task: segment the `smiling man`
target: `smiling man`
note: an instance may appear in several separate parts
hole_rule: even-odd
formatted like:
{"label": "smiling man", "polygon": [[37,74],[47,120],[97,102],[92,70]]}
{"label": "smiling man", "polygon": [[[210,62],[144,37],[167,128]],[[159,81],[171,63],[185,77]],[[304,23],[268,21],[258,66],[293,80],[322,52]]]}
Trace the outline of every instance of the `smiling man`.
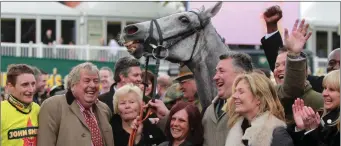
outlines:
{"label": "smiling man", "polygon": [[178,82],[179,82],[180,86],[180,89],[183,93],[183,99],[188,102],[193,104],[198,108],[201,113],[202,111],[202,107],[199,100],[197,93],[197,87],[193,74],[187,66],[184,66],[180,68],[180,73],[177,78],[174,79]]}
{"label": "smiling man", "polygon": [[135,85],[140,85],[142,82],[142,73],[139,60],[136,59],[130,56],[126,56],[121,58],[116,62],[114,72],[114,79],[115,83],[110,86],[109,92],[104,93],[99,96],[99,100],[103,102],[108,105],[112,112],[114,112],[113,105],[113,95],[115,94],[115,90],[129,83],[131,83]]}
{"label": "smiling man", "polygon": [[112,130],[109,122],[112,114],[109,108],[105,104],[98,100],[99,90],[99,70],[94,64],[88,62],[77,65],[73,68],[69,74],[68,79],[69,84],[67,93],[63,95],[59,95],[46,99],[42,105],[39,115],[38,146],[61,146],[86,145],[101,146],[106,145],[110,146],[114,145]]}
{"label": "smiling man", "polygon": [[218,91],[218,95],[214,99],[211,104],[206,110],[202,120],[202,124],[204,129],[204,146],[211,146],[215,145],[217,146],[224,145],[228,130],[227,123],[228,119],[228,115],[222,110],[227,100],[232,94],[232,86],[235,78],[239,75],[245,73],[249,73],[253,71],[252,61],[251,57],[247,54],[240,52],[230,51],[224,54],[219,57],[220,61],[218,63],[216,67],[216,73],[213,79],[215,80]]}
{"label": "smiling man", "polygon": [[1,141],[1,145],[12,146],[32,145],[35,146],[37,143],[38,115],[40,109],[39,105],[33,102],[33,97],[35,90],[36,82],[32,68],[27,65],[23,64],[18,64],[14,65],[9,65],[7,72],[7,87],[10,93],[8,100],[1,102],[1,134],[2,136]]}
{"label": "smiling man", "polygon": [[113,71],[108,67],[102,67],[99,72],[100,77],[101,89],[100,94],[102,94],[110,91],[110,86],[114,83],[113,76]]}

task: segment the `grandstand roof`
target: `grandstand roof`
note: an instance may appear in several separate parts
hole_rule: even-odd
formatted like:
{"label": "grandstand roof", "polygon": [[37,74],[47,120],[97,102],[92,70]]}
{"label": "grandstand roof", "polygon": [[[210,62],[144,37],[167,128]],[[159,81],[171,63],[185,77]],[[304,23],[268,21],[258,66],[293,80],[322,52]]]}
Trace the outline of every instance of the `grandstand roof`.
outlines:
{"label": "grandstand roof", "polygon": [[150,18],[156,18],[168,15],[179,11],[180,10],[176,8],[174,4],[168,4],[165,6],[163,6],[163,3],[157,2],[83,2],[75,8],[83,12],[86,12],[86,15],[91,16],[96,16],[129,17]]}
{"label": "grandstand roof", "polygon": [[8,14],[13,14],[18,15],[22,14],[29,15],[50,15],[69,16],[78,16],[80,15],[80,11],[73,9],[58,2],[1,2],[1,15]]}
{"label": "grandstand roof", "polygon": [[340,3],[338,2],[301,2],[301,18],[304,18],[309,21],[310,24],[314,25],[333,26],[338,26],[340,23]]}

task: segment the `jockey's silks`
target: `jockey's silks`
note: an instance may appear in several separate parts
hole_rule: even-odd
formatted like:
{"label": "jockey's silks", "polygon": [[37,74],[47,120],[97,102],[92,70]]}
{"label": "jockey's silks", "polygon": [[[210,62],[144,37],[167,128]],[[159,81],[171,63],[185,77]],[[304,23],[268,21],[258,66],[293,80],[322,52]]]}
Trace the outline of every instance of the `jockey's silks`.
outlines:
{"label": "jockey's silks", "polygon": [[38,119],[38,116],[40,108],[39,105],[33,102],[28,105],[23,104],[12,96],[10,96],[8,100],[1,102],[1,144],[4,146],[36,146],[37,144]]}

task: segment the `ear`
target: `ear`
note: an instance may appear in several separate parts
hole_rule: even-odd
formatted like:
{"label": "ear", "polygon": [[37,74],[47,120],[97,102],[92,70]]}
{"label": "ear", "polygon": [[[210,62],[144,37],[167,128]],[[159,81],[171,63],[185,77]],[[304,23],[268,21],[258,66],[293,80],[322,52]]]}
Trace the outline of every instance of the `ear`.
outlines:
{"label": "ear", "polygon": [[260,98],[256,98],[256,103],[258,106],[262,103],[261,102]]}
{"label": "ear", "polygon": [[8,82],[6,86],[8,87],[6,88],[11,88],[15,86],[13,85],[12,84]]}
{"label": "ear", "polygon": [[124,75],[122,73],[120,74],[119,75],[121,83],[123,80],[123,83],[125,78]]}
{"label": "ear", "polygon": [[222,1],[218,2],[214,5],[214,6],[207,9],[204,13],[207,17],[211,18],[215,16],[220,10],[222,6]]}

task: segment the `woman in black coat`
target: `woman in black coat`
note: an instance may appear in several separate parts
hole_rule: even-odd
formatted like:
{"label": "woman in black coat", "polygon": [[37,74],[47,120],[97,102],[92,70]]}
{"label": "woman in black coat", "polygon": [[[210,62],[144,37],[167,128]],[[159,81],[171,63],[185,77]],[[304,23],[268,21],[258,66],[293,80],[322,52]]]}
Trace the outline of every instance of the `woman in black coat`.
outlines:
{"label": "woman in black coat", "polygon": [[315,113],[310,107],[305,107],[302,99],[297,99],[293,106],[294,118],[296,123],[295,127],[291,129],[291,135],[295,141],[296,145],[305,146],[340,146],[340,70],[336,70],[328,73],[325,77],[323,81],[323,85],[324,89],[322,93],[324,100],[324,107],[322,117],[321,119],[318,112]]}
{"label": "woman in black coat", "polygon": [[[131,84],[127,84],[117,90],[114,95],[113,102],[114,114],[112,118],[111,123],[114,139],[115,146],[128,146],[129,137],[133,130],[131,127],[132,122],[136,119],[141,111],[141,108],[143,104],[142,97],[142,92],[140,88]],[[143,122],[143,127],[145,127],[142,132],[141,137],[141,142],[142,140],[145,146],[150,146],[157,145],[161,143],[166,140],[166,138],[162,131],[148,119]]]}

